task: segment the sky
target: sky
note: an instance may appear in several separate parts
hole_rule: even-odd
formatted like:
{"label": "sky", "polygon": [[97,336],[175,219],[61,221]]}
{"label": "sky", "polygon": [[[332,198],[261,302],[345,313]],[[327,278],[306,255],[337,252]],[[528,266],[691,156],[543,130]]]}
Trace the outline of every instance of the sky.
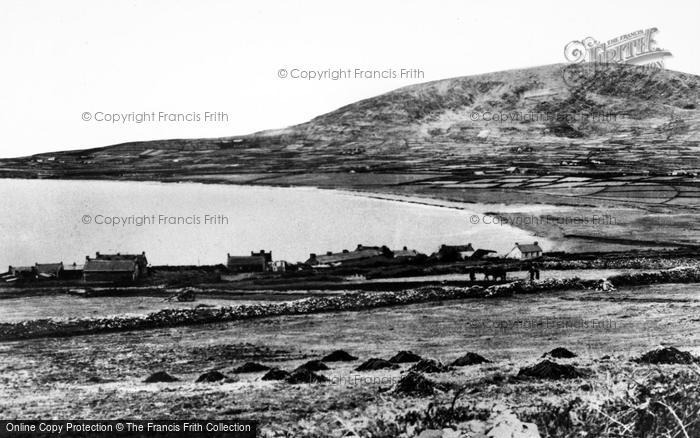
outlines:
{"label": "sky", "polygon": [[[700,27],[696,24],[700,11],[700,2],[678,1],[594,1],[569,3],[554,1],[502,1],[490,2],[458,1],[256,1],[242,2],[218,0],[116,1],[37,1],[3,0],[0,10],[0,139],[0,157],[24,156],[44,152],[95,147],[137,140],[232,136],[293,125],[361,99],[371,97],[405,85],[466,75],[564,62],[564,45],[590,36],[601,41],[642,29],[657,27],[656,44],[674,55],[664,60],[666,68],[700,75]],[[301,78],[303,72],[350,69],[354,75],[336,80]],[[390,77],[354,77],[355,69],[384,72]],[[401,79],[401,69],[421,71]]]}

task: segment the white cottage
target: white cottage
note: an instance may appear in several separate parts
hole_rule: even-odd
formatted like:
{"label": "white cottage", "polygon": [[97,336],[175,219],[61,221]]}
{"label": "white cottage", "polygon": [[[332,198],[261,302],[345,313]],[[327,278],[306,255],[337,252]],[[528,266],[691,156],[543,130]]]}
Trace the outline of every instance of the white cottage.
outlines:
{"label": "white cottage", "polygon": [[542,256],[543,251],[537,241],[532,244],[522,244],[516,243],[514,247],[506,256],[506,258],[526,260],[527,259],[533,259]]}

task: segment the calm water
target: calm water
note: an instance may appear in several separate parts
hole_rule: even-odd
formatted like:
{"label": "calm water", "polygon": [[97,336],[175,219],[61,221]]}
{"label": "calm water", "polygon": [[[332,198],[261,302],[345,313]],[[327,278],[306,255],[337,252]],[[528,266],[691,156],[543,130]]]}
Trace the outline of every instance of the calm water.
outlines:
{"label": "calm water", "polygon": [[[406,246],[428,253],[435,251],[441,243],[466,244],[506,252],[517,242],[540,241],[547,251],[549,243],[525,231],[508,226],[470,223],[470,215],[490,210],[488,205],[474,205],[472,211],[369,198],[342,192],[304,188],[284,188],[186,183],[176,184],[133,182],[30,180],[0,179],[0,272],[10,265],[28,265],[47,262],[82,263],[86,255],[94,256],[94,251],[130,253],[146,251],[150,264],[208,264],[225,263],[227,253],[248,255],[251,250],[272,250],[273,258],[294,261],[306,260],[309,254],[355,248],[357,244],[389,246],[394,249]],[[127,223],[109,224],[111,217],[123,218]]]}

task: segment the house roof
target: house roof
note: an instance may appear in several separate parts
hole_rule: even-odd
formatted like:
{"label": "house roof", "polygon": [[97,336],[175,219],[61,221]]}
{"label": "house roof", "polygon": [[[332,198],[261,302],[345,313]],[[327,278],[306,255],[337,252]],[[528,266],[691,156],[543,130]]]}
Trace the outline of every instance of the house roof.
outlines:
{"label": "house roof", "polygon": [[497,252],[494,250],[483,249],[479,248],[480,249],[475,250],[473,254],[472,253],[472,258],[478,259],[483,257],[487,255],[488,254],[492,254]]}
{"label": "house roof", "polygon": [[107,254],[97,253],[95,259],[102,260],[128,260],[145,261],[146,259],[145,254],[120,254],[122,253],[114,254]]}
{"label": "house roof", "polygon": [[38,263],[35,265],[37,270],[39,273],[56,272],[60,271],[63,267],[63,264],[59,262],[60,263],[48,263],[42,264]]}
{"label": "house roof", "polygon": [[394,257],[414,257],[418,255],[418,252],[415,250],[395,250],[394,252],[393,250]]}
{"label": "house roof", "polygon": [[539,246],[537,242],[533,244],[516,244],[516,246],[520,251],[524,253],[541,252],[543,251],[541,247]]}
{"label": "house roof", "polygon": [[84,272],[133,272],[136,268],[136,260],[100,260],[90,259],[92,260],[87,260],[83,268]]}
{"label": "house roof", "polygon": [[228,265],[249,265],[254,264],[259,265],[266,262],[265,256],[232,256],[228,255]]}
{"label": "house roof", "polygon": [[383,254],[381,249],[366,248],[359,250],[337,253],[316,256],[316,261],[321,264],[345,262],[355,260],[359,260],[379,256]]}
{"label": "house roof", "polygon": [[443,249],[453,249],[457,251],[462,252],[474,251],[473,247],[472,246],[470,242],[469,244],[465,245],[444,245],[440,248]]}

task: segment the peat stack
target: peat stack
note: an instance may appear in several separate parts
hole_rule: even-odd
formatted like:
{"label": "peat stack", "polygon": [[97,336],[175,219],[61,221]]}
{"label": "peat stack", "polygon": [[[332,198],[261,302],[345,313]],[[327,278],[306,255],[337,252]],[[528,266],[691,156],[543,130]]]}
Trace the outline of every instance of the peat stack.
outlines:
{"label": "peat stack", "polygon": [[260,379],[266,381],[283,380],[287,379],[290,375],[290,373],[284,370],[277,368],[272,368]]}
{"label": "peat stack", "polygon": [[175,382],[180,380],[176,378],[164,371],[159,371],[152,374],[145,379],[143,383],[149,383],[170,382]]}
{"label": "peat stack", "polygon": [[233,372],[238,374],[245,373],[250,373],[266,371],[270,369],[268,366],[254,362],[246,362],[246,363],[234,369]]}
{"label": "peat stack", "polygon": [[402,394],[420,396],[428,396],[433,394],[436,389],[436,384],[419,373],[411,371],[399,380],[394,388],[394,392]]}
{"label": "peat stack", "polygon": [[450,367],[445,365],[438,361],[433,359],[423,359],[417,363],[410,368],[409,371],[418,372],[431,373],[435,373],[448,372],[450,369]]}
{"label": "peat stack", "polygon": [[467,352],[467,353],[460,357],[454,360],[450,365],[453,366],[465,366],[476,365],[484,363],[490,363],[490,361],[480,355],[476,353],[471,352]]}
{"label": "peat stack", "polygon": [[288,384],[318,383],[328,382],[326,381],[330,380],[324,376],[315,373],[307,369],[299,369],[290,374],[285,380]]}
{"label": "peat stack", "polygon": [[323,362],[337,362],[354,361],[358,359],[358,357],[356,357],[343,350],[336,350],[331,353],[325,356],[320,360]]}
{"label": "peat stack", "polygon": [[549,356],[555,358],[572,358],[577,357],[577,354],[576,354],[569,350],[563,347],[558,347],[540,356],[543,358]]}
{"label": "peat stack", "polygon": [[399,366],[384,359],[378,358],[371,358],[366,361],[360,365],[354,370],[359,371],[371,371],[383,369],[397,369]]}
{"label": "peat stack", "polygon": [[564,379],[570,379],[584,377],[583,373],[571,365],[565,364],[560,364],[548,360],[544,360],[530,367],[521,368],[518,374],[518,377],[555,380]]}
{"label": "peat stack", "polygon": [[305,369],[311,371],[320,371],[327,370],[330,368],[322,362],[318,360],[311,360],[299,366],[295,371]]}
{"label": "peat stack", "polygon": [[652,364],[691,364],[699,360],[691,354],[691,353],[679,350],[674,347],[667,347],[650,351],[644,354],[640,357],[634,360],[634,362]]}
{"label": "peat stack", "polygon": [[389,359],[390,362],[395,363],[410,363],[422,361],[422,357],[410,351],[399,351],[396,355]]}
{"label": "peat stack", "polygon": [[196,379],[196,383],[207,382],[215,382],[224,380],[228,380],[228,377],[218,371],[214,370],[212,371],[206,372],[202,374]]}

